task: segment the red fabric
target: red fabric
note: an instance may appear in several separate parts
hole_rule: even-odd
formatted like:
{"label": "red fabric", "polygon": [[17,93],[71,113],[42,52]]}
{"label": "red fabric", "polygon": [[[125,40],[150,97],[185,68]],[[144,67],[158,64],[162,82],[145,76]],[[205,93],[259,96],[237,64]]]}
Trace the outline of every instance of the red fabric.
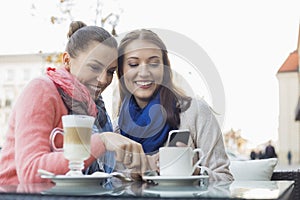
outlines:
{"label": "red fabric", "polygon": [[83,102],[88,105],[88,111],[89,115],[96,117],[97,113],[97,109],[95,103],[91,97],[90,93],[89,92],[84,85],[79,82],[72,74],[63,68],[62,69],[48,68],[47,69],[47,74],[52,81],[61,88],[62,88],[67,95],[81,102]]}

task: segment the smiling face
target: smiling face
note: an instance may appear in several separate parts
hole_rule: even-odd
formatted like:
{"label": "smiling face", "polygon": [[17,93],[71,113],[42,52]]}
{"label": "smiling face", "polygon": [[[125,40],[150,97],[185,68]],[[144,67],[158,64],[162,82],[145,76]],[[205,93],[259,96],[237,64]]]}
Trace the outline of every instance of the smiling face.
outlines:
{"label": "smiling face", "polygon": [[154,44],[143,40],[134,40],[125,48],[125,52],[123,62],[123,75],[125,85],[128,91],[133,94],[138,105],[142,108],[146,106],[155,92],[163,81],[163,77],[164,67],[162,56],[162,52],[160,48]]}
{"label": "smiling face", "polygon": [[87,51],[81,53],[75,58],[69,57],[70,73],[77,77],[77,78],[82,84],[86,86],[94,100],[100,95],[111,82],[115,71],[117,68],[117,50],[105,45],[98,42],[93,42],[88,47]]}

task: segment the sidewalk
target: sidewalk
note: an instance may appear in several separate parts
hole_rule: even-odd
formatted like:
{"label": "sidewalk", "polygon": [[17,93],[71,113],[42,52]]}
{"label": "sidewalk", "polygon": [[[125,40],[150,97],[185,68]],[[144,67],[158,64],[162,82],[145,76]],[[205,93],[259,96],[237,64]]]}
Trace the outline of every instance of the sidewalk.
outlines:
{"label": "sidewalk", "polygon": [[293,170],[300,169],[300,164],[292,164],[290,165],[286,164],[282,164],[278,163],[275,168],[275,170]]}

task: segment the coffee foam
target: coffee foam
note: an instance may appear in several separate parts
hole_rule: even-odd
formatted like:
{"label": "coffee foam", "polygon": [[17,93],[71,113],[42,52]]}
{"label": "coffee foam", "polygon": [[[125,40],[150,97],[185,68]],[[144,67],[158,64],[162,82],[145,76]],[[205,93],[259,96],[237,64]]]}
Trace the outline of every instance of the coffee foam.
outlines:
{"label": "coffee foam", "polygon": [[91,116],[83,115],[66,115],[62,116],[63,127],[83,127],[92,128],[92,127],[94,123],[95,118]]}

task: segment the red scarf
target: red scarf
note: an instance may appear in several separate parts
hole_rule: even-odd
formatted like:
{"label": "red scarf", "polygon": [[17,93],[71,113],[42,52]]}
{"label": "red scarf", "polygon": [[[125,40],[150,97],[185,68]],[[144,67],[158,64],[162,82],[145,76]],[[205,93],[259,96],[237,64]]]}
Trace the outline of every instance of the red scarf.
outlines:
{"label": "red scarf", "polygon": [[96,117],[98,111],[95,103],[86,87],[78,81],[76,77],[74,76],[64,68],[60,69],[50,68],[49,66],[46,73],[50,79],[54,82],[58,89],[66,105],[71,113],[76,114],[81,114],[90,115]]}

